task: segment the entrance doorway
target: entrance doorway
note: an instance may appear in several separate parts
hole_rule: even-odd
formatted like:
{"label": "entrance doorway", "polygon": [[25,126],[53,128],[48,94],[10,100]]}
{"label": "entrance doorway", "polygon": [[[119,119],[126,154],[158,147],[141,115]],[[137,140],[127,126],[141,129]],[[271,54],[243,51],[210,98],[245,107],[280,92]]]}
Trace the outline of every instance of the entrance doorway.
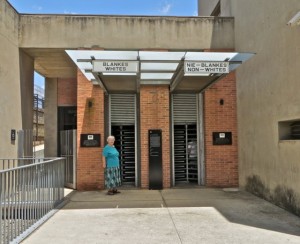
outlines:
{"label": "entrance doorway", "polygon": [[172,94],[172,157],[173,179],[173,186],[185,184],[194,184],[201,185],[204,177],[202,164],[204,164],[203,157],[201,148],[203,148],[201,128],[202,105],[200,103],[199,95],[195,94]]}
{"label": "entrance doorway", "polygon": [[127,185],[132,185],[137,186],[137,143],[136,130],[137,132],[136,123],[136,94],[110,94],[109,99],[110,127],[111,135],[115,136],[115,148],[119,151],[120,157],[121,176],[122,184]]}

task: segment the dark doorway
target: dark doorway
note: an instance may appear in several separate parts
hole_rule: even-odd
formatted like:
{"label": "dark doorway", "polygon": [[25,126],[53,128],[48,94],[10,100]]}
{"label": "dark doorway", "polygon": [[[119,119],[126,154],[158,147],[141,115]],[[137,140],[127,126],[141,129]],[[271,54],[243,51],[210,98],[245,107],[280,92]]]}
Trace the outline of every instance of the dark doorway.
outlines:
{"label": "dark doorway", "polygon": [[61,153],[60,142],[59,143],[60,137],[60,133],[61,131],[72,130],[76,130],[77,128],[77,107],[75,106],[67,106],[61,107],[63,106],[59,107],[58,108],[58,141],[57,146],[58,144],[57,152],[58,150],[58,157]]}

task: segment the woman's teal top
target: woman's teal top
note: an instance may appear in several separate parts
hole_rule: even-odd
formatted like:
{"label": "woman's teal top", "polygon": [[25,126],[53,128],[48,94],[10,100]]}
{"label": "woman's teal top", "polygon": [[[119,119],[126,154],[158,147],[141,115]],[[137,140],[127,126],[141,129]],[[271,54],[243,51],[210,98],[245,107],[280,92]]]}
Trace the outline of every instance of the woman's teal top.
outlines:
{"label": "woman's teal top", "polygon": [[107,144],[104,148],[103,151],[102,155],[106,158],[106,167],[119,167],[119,153],[114,146],[111,146]]}

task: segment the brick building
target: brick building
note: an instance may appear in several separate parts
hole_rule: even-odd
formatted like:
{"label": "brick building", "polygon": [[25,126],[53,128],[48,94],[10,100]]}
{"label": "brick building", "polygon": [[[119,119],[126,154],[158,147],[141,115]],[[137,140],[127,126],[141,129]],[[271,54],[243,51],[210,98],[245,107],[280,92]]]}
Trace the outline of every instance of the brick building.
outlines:
{"label": "brick building", "polygon": [[[45,77],[45,157],[69,156],[76,160],[76,164],[66,166],[66,172],[73,172],[73,187],[80,190],[100,189],[104,188],[104,177],[101,159],[102,149],[106,142],[106,137],[112,133],[116,138],[116,147],[121,152],[122,184],[151,189],[152,178],[157,177],[161,188],[185,185],[196,185],[212,187],[238,187],[238,150],[236,84],[235,71],[237,67],[253,55],[245,51],[241,53],[235,52],[234,35],[234,19],[230,17],[197,17],[69,15],[42,15],[20,14],[7,1],[1,0],[0,13],[6,26],[1,25],[0,48],[0,70],[6,70],[0,74],[0,79],[12,81],[2,83],[0,102],[18,101],[15,111],[4,110],[3,120],[0,132],[5,135],[12,129],[32,129],[32,104],[29,98],[33,96],[33,72],[36,71]],[[15,157],[18,143],[2,140],[0,150],[1,157]],[[62,132],[76,130],[75,140],[72,150],[66,150],[65,142],[71,140],[62,140]],[[152,146],[151,135],[157,132],[159,146]],[[118,63],[103,71],[100,66],[110,62]],[[152,149],[160,156],[155,158]]]}
{"label": "brick building", "polygon": [[[208,78],[202,74],[181,77],[176,87],[172,85],[176,79],[176,71],[180,68],[181,57],[177,61],[168,59],[166,55],[182,55],[182,52],[132,51],[134,55],[141,55],[140,70],[135,74],[130,75],[113,73],[109,74],[93,72],[84,67],[91,66],[93,62],[90,58],[91,54],[97,57],[94,62],[101,61],[101,56],[116,55],[115,59],[124,60],[129,51],[124,52],[120,51],[94,50],[70,50],[66,52],[78,67],[77,78],[58,81],[58,109],[69,106],[77,110],[77,123],[73,125],[77,130],[77,189],[82,190],[104,188],[104,174],[101,161],[102,148],[105,144],[106,136],[113,134],[116,138],[116,146],[120,153],[121,169],[123,184],[137,186],[143,188],[151,188],[151,183],[149,130],[161,130],[162,149],[161,166],[162,188],[168,188],[173,186],[192,185],[199,185],[211,187],[238,187],[238,182],[236,88],[236,82],[234,70],[228,74],[221,74]],[[82,135],[87,135],[99,134],[101,139],[101,147],[82,147]],[[219,59],[218,55],[222,56],[235,57],[237,53],[225,52],[192,52],[193,55],[216,55],[215,60]],[[165,75],[166,71],[172,73],[170,81],[162,82],[163,78],[142,79],[147,74]],[[220,134],[224,135],[227,142],[222,144]],[[191,52],[183,52],[187,60]],[[152,66],[150,70],[144,65],[150,62]],[[195,147],[192,154],[189,147]],[[244,54],[248,59],[252,54]],[[144,58],[151,54],[151,59]],[[135,77],[141,77],[138,82]],[[58,127],[63,129],[65,124]],[[167,65],[174,65],[172,69]],[[165,67],[156,69],[161,65]]]}

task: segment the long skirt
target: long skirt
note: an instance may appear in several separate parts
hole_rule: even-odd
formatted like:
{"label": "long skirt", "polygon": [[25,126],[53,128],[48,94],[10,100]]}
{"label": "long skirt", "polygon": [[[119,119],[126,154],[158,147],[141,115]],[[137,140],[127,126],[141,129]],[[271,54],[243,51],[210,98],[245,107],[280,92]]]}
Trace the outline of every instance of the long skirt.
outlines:
{"label": "long skirt", "polygon": [[115,188],[121,185],[121,180],[120,171],[119,167],[108,167],[106,168],[105,169],[105,187],[108,189]]}

